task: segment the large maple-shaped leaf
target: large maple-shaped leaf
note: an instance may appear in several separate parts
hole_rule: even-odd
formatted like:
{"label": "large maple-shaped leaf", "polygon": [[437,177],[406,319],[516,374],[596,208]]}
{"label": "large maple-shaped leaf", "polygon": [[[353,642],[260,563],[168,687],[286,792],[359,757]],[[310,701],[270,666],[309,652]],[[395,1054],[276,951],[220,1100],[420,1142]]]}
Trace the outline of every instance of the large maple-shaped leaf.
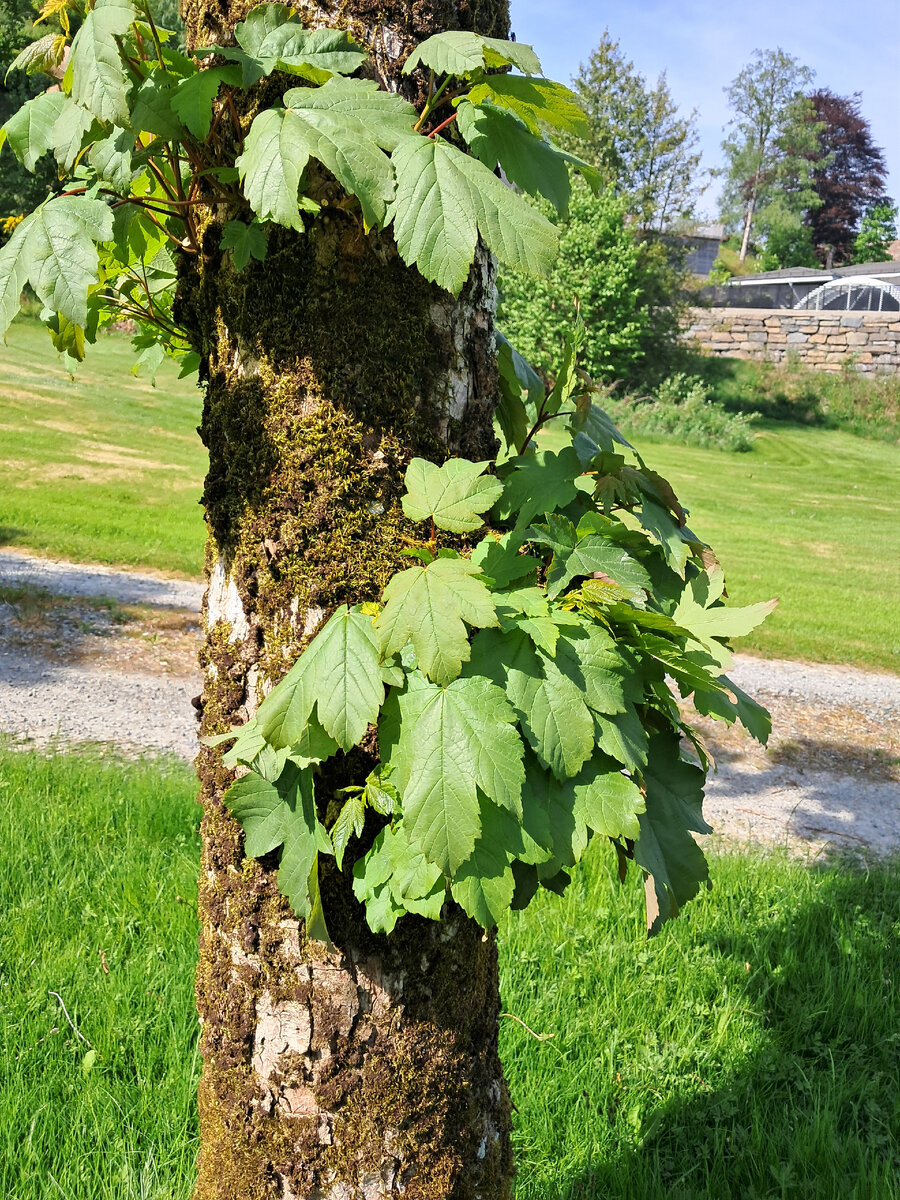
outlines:
{"label": "large maple-shaped leaf", "polygon": [[96,243],[110,240],[113,232],[113,218],[109,207],[100,201],[80,196],[61,196],[46,203],[35,213],[21,244],[20,252],[28,279],[44,306],[60,314],[75,325],[85,327],[88,318],[87,291],[98,279],[98,255]]}
{"label": "large maple-shaped leaf", "polygon": [[554,226],[475,158],[463,153],[441,138],[407,138],[395,150],[392,159],[397,178],[397,193],[388,211],[400,255],[408,265],[415,265],[423,276],[457,295],[467,278],[474,256],[479,232],[490,250],[506,265],[536,275],[546,274],[552,264],[559,240]]}
{"label": "large maple-shaped leaf", "polygon": [[295,913],[307,922],[307,931],[310,936],[328,940],[319,899],[317,858],[319,853],[332,853],[332,848],[327,833],[318,821],[313,791],[312,775],[288,761],[276,781],[270,781],[254,771],[235,782],[225,794],[225,804],[243,827],[245,840],[245,852],[248,857],[260,857],[282,846],[278,878],[280,891],[288,898]]}
{"label": "large maple-shaped leaf", "polygon": [[254,212],[262,219],[269,219],[284,226],[302,231],[303,227],[298,200],[299,182],[310,156],[301,128],[285,109],[266,109],[255,117],[245,141],[243,153],[235,160],[246,198]]}
{"label": "large maple-shaped leaf", "polygon": [[406,493],[402,500],[403,511],[411,520],[420,521],[432,519],[437,527],[456,533],[472,532],[483,525],[482,513],[491,507],[504,487],[495,477],[483,475],[489,462],[474,463],[465,459],[452,458],[439,467],[421,458],[413,458],[405,475]]}
{"label": "large maple-shaped leaf", "polygon": [[463,662],[468,660],[470,651],[466,624],[479,628],[496,625],[495,605],[490,593],[481,580],[479,567],[467,560],[441,557],[424,567],[416,566],[393,576],[384,592],[384,608],[376,620],[376,631],[382,656],[386,658],[398,653],[411,641],[421,670],[436,683],[445,684],[458,677]]}
{"label": "large maple-shaped leaf", "polygon": [[529,75],[539,75],[541,71],[540,61],[531,46],[521,43],[487,37],[469,31],[455,30],[433,35],[423,41],[412,51],[403,68],[403,74],[409,74],[418,66],[427,66],[439,75],[454,75],[461,77],[477,72],[486,67],[493,68],[512,65]]}
{"label": "large maple-shaped leaf", "polygon": [[97,0],[73,41],[67,74],[71,74],[71,97],[102,121],[125,126],[128,122],[127,90],[129,82],[116,40],[126,34],[136,17],[136,11],[130,0]]}
{"label": "large maple-shaped leaf", "polygon": [[234,87],[240,85],[241,73],[237,66],[220,66],[200,70],[179,82],[172,94],[170,102],[172,110],[193,136],[199,140],[205,139],[209,133],[212,117],[212,105],[222,84]]}
{"label": "large maple-shaped leaf", "polygon": [[620,772],[615,761],[601,754],[596,754],[571,783],[575,823],[582,823],[599,835],[614,838],[636,839],[640,832],[639,818],[646,808],[644,797],[636,784]]}
{"label": "large maple-shaped leaf", "polygon": [[398,741],[391,754],[392,778],[402,796],[403,818],[412,842],[447,875],[451,877],[472,852],[481,827],[478,788],[496,804],[518,812],[524,773],[522,765],[523,745],[515,728],[515,714],[500,689],[482,677],[458,679],[445,688],[435,685],[416,672],[410,678],[409,690],[399,698],[400,726]]}
{"label": "large maple-shaped leaf", "polygon": [[393,151],[403,139],[414,136],[413,127],[418,119],[418,113],[413,106],[396,94],[380,89],[374,80],[334,77],[325,85],[316,89],[303,88],[291,89],[283,97],[287,108],[302,107],[328,113],[355,126],[361,137],[388,151]]}
{"label": "large maple-shaped leaf", "polygon": [[546,126],[584,137],[589,127],[585,112],[574,93],[564,85],[545,79],[498,73],[489,77],[472,88],[467,97],[476,106],[486,101],[502,109],[508,109],[521,119],[534,135],[541,136],[542,127]]}
{"label": "large maple-shaped leaf", "polygon": [[[367,54],[346,32],[332,29],[307,30],[297,19],[295,12],[281,4],[261,4],[252,10],[244,21],[237,24],[235,34],[238,44],[258,70],[256,78],[270,74],[276,69],[303,77],[321,85],[335,74],[350,74],[365,61]],[[253,71],[245,72],[245,87],[255,81]]]}
{"label": "large maple-shaped leaf", "polygon": [[379,671],[378,654],[371,618],[341,605],[278,686],[265,698],[256,715],[256,724],[267,741],[276,748],[297,744],[307,728],[314,704],[322,727],[345,751],[361,741],[369,724],[375,721],[384,698],[384,688]]}
{"label": "large maple-shaped leaf", "polygon": [[7,243],[0,248],[0,336],[4,337],[12,321],[20,313],[22,294],[27,278],[27,271],[21,249],[35,216],[29,215],[17,226]]}
{"label": "large maple-shaped leaf", "polygon": [[589,164],[539,138],[515,115],[487,102],[479,106],[464,100],[458,107],[457,121],[461,134],[475,156],[486,166],[493,170],[499,165],[509,180],[534,197],[542,195],[561,213],[567,212],[571,188],[569,167],[579,170],[592,187],[600,187],[600,176]]}
{"label": "large maple-shaped leaf", "polygon": [[522,848],[521,828],[510,814],[482,798],[480,804],[481,832],[470,855],[457,871],[450,892],[466,913],[486,929],[496,926],[503,914],[510,906],[516,888],[510,861]]}
{"label": "large maple-shaped leaf", "polygon": [[72,102],[62,92],[44,92],[27,102],[12,115],[0,129],[0,146],[8,140],[10,147],[18,160],[28,171],[33,172],[37,162],[53,145],[52,130],[61,113]]}
{"label": "large maple-shaped leaf", "polygon": [[54,155],[60,166],[66,171],[71,170],[83,149],[98,137],[103,127],[88,110],[74,103],[69,103],[62,110],[52,132],[52,139]]}
{"label": "large maple-shaped leaf", "polygon": [[646,569],[619,544],[601,533],[589,533],[579,538],[573,523],[559,514],[550,514],[546,523],[533,526],[528,532],[529,539],[551,547],[553,554],[547,577],[547,594],[552,598],[558,596],[574,578],[590,576],[597,572],[608,577],[625,588],[651,589],[651,581]]}
{"label": "large maple-shaped leaf", "polygon": [[97,173],[98,178],[108,183],[120,193],[127,193],[130,186],[133,173],[133,156],[135,149],[135,134],[129,130],[114,128],[109,136],[94,143],[90,149],[88,157],[91,165]]}
{"label": "large maple-shaped leaf", "polygon": [[565,447],[561,452],[541,451],[511,459],[505,466],[504,491],[495,508],[496,515],[502,520],[515,519],[516,527],[523,528],[536,516],[566,507],[579,494],[575,481],[583,472],[580,461],[573,447]]}
{"label": "large maple-shaped leaf", "polygon": [[683,904],[696,894],[702,884],[708,881],[708,865],[691,832],[708,833],[713,832],[701,814],[705,772],[681,759],[678,738],[674,732],[668,731],[651,736],[647,767],[643,773],[646,796],[646,811],[639,816],[641,832],[634,848],[634,858],[652,880],[652,894],[648,888],[648,927],[654,933],[665,920],[676,915]]}

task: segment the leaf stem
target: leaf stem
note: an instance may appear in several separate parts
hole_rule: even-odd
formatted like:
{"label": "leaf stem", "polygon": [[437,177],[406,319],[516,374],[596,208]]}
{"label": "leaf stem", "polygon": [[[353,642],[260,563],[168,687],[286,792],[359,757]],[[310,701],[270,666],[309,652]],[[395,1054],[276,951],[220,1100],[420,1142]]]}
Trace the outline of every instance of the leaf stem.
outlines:
{"label": "leaf stem", "polygon": [[428,135],[430,139],[434,139],[438,133],[439,133],[456,120],[457,116],[456,111],[453,114],[439,125]]}

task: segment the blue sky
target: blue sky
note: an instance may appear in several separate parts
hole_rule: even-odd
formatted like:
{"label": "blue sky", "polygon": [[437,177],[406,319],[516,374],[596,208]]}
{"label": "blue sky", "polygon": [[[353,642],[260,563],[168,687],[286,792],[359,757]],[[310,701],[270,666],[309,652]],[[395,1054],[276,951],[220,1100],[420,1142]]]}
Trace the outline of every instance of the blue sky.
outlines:
{"label": "blue sky", "polygon": [[[816,72],[815,83],[844,96],[861,90],[863,115],[869,120],[876,143],[885,150],[889,172],[888,189],[896,202],[900,197],[900,8],[899,0],[864,0],[856,3],[834,0],[721,0],[610,0],[606,5],[584,0],[510,0],[512,24],[518,40],[535,45],[547,76],[567,83],[607,29],[640,73],[653,82],[664,69],[674,98],[684,112],[696,108],[705,168],[721,165],[720,143],[728,113],[724,90],[756,49],[780,46]],[[715,215],[716,183],[712,184],[700,205],[707,215]]]}

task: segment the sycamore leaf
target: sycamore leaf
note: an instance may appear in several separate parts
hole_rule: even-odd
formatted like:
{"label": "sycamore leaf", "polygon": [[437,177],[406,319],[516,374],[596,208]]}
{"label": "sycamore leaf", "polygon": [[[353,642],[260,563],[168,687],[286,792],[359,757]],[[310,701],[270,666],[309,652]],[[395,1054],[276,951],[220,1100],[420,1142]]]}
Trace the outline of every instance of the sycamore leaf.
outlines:
{"label": "sycamore leaf", "polygon": [[131,131],[116,127],[108,137],[93,143],[88,155],[88,160],[100,179],[108,183],[118,192],[127,194],[133,175],[132,158],[135,148],[135,134]]}
{"label": "sycamore leaf", "polygon": [[258,68],[260,75],[269,75],[276,69],[305,78],[316,84],[323,84],[334,75],[351,74],[366,60],[367,54],[346,32],[332,29],[308,30],[299,22],[291,9],[279,4],[260,4],[249,13],[246,19],[235,26],[235,37],[240,47]]}
{"label": "sycamore leaf", "polygon": [[634,846],[634,858],[650,878],[653,887],[647,889],[648,907],[648,928],[655,933],[665,920],[676,915],[683,904],[697,893],[701,884],[708,882],[708,869],[705,857],[692,836],[692,832],[707,833],[713,832],[702,816],[704,771],[681,760],[677,733],[669,730],[651,736],[648,762],[643,774],[646,796],[646,811],[639,816],[641,832]]}
{"label": "sycamore leaf", "polygon": [[465,459],[450,459],[439,467],[421,458],[413,458],[405,474],[406,493],[402,500],[403,512],[413,521],[433,520],[436,527],[456,533],[472,532],[483,525],[483,518],[479,515],[489,509],[503,490],[503,486],[495,477],[483,475],[489,462],[473,463]]}
{"label": "sycamore leaf", "polygon": [[7,243],[0,248],[0,336],[4,337],[9,326],[20,311],[22,294],[27,278],[27,272],[21,249],[35,216],[30,214],[16,227]]}
{"label": "sycamore leaf", "polygon": [[68,40],[64,34],[49,33],[23,48],[9,66],[6,76],[7,80],[10,72],[19,69],[24,70],[28,76],[39,72],[51,75],[62,62]]}
{"label": "sycamore leaf", "polygon": [[430,68],[438,75],[451,75],[462,77],[484,69],[513,65],[526,74],[540,75],[541,64],[532,47],[526,44],[486,37],[472,32],[457,30],[435,34],[421,42],[412,52],[404,65],[403,74],[409,74],[419,65]]}
{"label": "sycamore leaf", "polygon": [[503,493],[495,508],[496,515],[503,521],[514,517],[517,528],[524,528],[536,515],[553,513],[557,509],[565,508],[579,494],[575,482],[582,470],[577,454],[571,446],[559,451],[540,451],[510,460],[504,467],[510,471],[505,477]]}
{"label": "sycamore leaf", "polygon": [[316,89],[302,88],[292,89],[284,94],[285,107],[325,112],[353,126],[361,140],[368,141],[389,152],[394,150],[403,139],[419,136],[412,132],[419,115],[415,108],[396,94],[381,90],[374,80],[334,77],[325,85]]}
{"label": "sycamore leaf", "polygon": [[631,770],[641,770],[647,761],[648,745],[648,736],[634,706],[628,703],[624,712],[611,714],[600,714],[595,712],[596,738],[597,744],[602,750],[619,764],[623,764]]}
{"label": "sycamore leaf", "polygon": [[225,223],[220,248],[232,250],[235,269],[241,272],[247,265],[251,257],[264,262],[268,247],[267,234],[256,220],[248,224],[242,221],[233,220]]}
{"label": "sycamore leaf", "polygon": [[233,87],[240,85],[241,75],[238,66],[219,66],[201,70],[181,81],[172,93],[170,103],[173,112],[195,138],[201,141],[208,136],[212,120],[212,105],[222,84]]}
{"label": "sycamore leaf", "polygon": [[483,677],[457,679],[444,689],[416,674],[410,678],[409,690],[399,697],[400,732],[390,759],[396,783],[402,797],[403,817],[411,841],[444,873],[452,876],[471,854],[481,827],[478,788],[493,802],[513,812],[520,812],[520,796],[525,774],[522,765],[523,746],[515,728],[515,715],[501,690]]}
{"label": "sycamore leaf", "polygon": [[408,843],[402,824],[396,827],[387,827],[379,833],[368,853],[354,864],[353,890],[358,899],[366,905],[366,920],[373,932],[391,932],[400,916],[409,911],[433,919],[439,918],[445,897],[445,887],[441,871]]}
{"label": "sycamore leaf", "polygon": [[137,132],[152,133],[167,141],[178,142],[183,140],[184,129],[174,111],[172,102],[177,92],[177,84],[167,72],[155,68],[133,93],[130,125]]}
{"label": "sycamore leaf", "polygon": [[488,102],[499,108],[509,110],[519,117],[533,134],[540,137],[543,125],[583,137],[588,133],[588,124],[585,112],[574,93],[564,85],[544,79],[506,74],[497,74],[488,77],[471,89],[466,98],[475,106]]}
{"label": "sycamore leaf", "polygon": [[399,652],[411,641],[421,670],[438,684],[445,684],[458,677],[463,661],[469,660],[470,648],[465,623],[480,628],[496,625],[495,604],[481,578],[478,566],[467,560],[441,557],[426,566],[415,566],[393,576],[384,592],[384,608],[377,618],[375,627],[382,657],[387,658]]}
{"label": "sycamore leaf", "polygon": [[53,145],[52,130],[62,111],[72,102],[61,92],[44,92],[27,102],[13,114],[0,130],[0,146],[7,140],[18,161],[30,172],[34,171],[36,163]]}
{"label": "sycamore leaf", "polygon": [[[550,772],[545,769],[533,753],[526,749],[525,760],[526,781],[522,793],[523,816],[522,820],[523,836],[534,852],[523,856],[522,861],[541,864],[544,877],[549,879],[563,867],[571,867],[579,860],[588,842],[588,831],[583,819],[575,813],[575,780],[571,779],[560,781]],[[589,763],[576,778],[582,782],[592,779],[591,766]]]}
{"label": "sycamore leaf", "polygon": [[575,526],[566,518],[550,512],[546,523],[528,529],[528,538],[552,548],[553,555],[547,577],[547,595],[552,598],[557,597],[571,580],[599,572],[625,588],[651,589],[651,580],[644,567],[617,543],[600,533],[591,533],[578,538]]}
{"label": "sycamore leaf", "polygon": [[53,154],[63,170],[70,171],[84,149],[95,141],[102,127],[85,108],[70,102],[61,112],[52,132]]}
{"label": "sycamore leaf", "polygon": [[541,138],[535,136],[515,115],[487,103],[478,108],[465,99],[457,109],[457,124],[463,138],[474,155],[491,171],[499,165],[508,179],[532,196],[543,195],[561,213],[567,212],[571,188],[565,154],[557,151]]}
{"label": "sycamore leaf", "polygon": [[516,885],[509,860],[523,844],[519,827],[510,814],[481,798],[480,805],[480,818],[481,832],[470,855],[457,871],[451,886],[451,894],[467,914],[486,929],[496,926],[504,913],[511,905]]}
{"label": "sycamore leaf", "polygon": [[646,809],[644,797],[635,783],[619,771],[618,763],[601,755],[595,755],[571,784],[573,795],[573,814],[577,823],[582,823],[599,835],[614,838],[636,839],[640,833],[639,817]]}
{"label": "sycamore leaf", "polygon": [[361,741],[369,724],[375,721],[384,698],[384,688],[379,673],[378,656],[371,618],[341,605],[319,632],[282,681],[263,701],[255,717],[260,733],[275,748],[297,744],[307,726],[315,704],[320,724],[342,749],[347,750]]}
{"label": "sycamore leaf", "polygon": [[654,535],[660,543],[667,564],[683,579],[685,575],[685,566],[690,553],[690,548],[681,535],[680,528],[673,516],[661,505],[651,500],[645,500],[640,511],[640,518],[643,528]]}
{"label": "sycamore leaf", "polygon": [[687,585],[672,615],[673,620],[686,629],[702,644],[709,646],[712,639],[728,639],[745,635],[758,626],[774,609],[779,601],[775,599],[740,608],[728,607],[712,602],[708,608],[705,603],[708,598],[704,593],[708,585],[709,573],[704,571]]}
{"label": "sycamore leaf", "polygon": [[478,566],[497,588],[507,588],[513,581],[520,580],[536,571],[540,564],[537,558],[520,553],[524,538],[520,533],[510,532],[498,538],[492,535],[486,537],[476,545],[471,556],[471,562]]}
{"label": "sycamore leaf", "polygon": [[20,251],[28,279],[43,305],[84,329],[88,322],[88,290],[98,279],[98,254],[95,242],[110,241],[113,231],[112,213],[105,203],[82,196],[60,196],[49,201],[36,211],[25,235]]}
{"label": "sycamore leaf", "polygon": [[309,153],[297,121],[284,109],[264,109],[254,119],[245,141],[243,153],[235,160],[245,195],[254,212],[263,220],[269,219],[279,224],[302,232],[304,228],[298,205],[299,182],[309,158]]}
{"label": "sycamore leaf", "polygon": [[772,722],[770,713],[753,699],[726,676],[720,676],[717,682],[728,691],[695,689],[692,697],[695,709],[702,714],[724,720],[730,725],[739,720],[744,727],[756,740],[765,746],[771,733]]}
{"label": "sycamore leaf", "polygon": [[361,836],[364,828],[366,803],[364,794],[358,791],[348,797],[330,830],[330,835],[337,865],[339,870],[343,870],[343,856],[351,835]]}
{"label": "sycamore leaf", "polygon": [[96,0],[73,41],[68,70],[71,74],[71,98],[102,121],[124,126],[129,123],[127,96],[128,82],[123,62],[115,39],[126,34],[138,14],[130,0]]}
{"label": "sycamore leaf", "polygon": [[554,226],[475,158],[464,153],[441,138],[418,138],[404,139],[391,157],[397,178],[397,193],[388,211],[400,255],[408,265],[414,265],[425,278],[457,295],[466,281],[474,256],[479,233],[492,252],[506,265],[533,275],[546,274],[553,262],[559,239]]}

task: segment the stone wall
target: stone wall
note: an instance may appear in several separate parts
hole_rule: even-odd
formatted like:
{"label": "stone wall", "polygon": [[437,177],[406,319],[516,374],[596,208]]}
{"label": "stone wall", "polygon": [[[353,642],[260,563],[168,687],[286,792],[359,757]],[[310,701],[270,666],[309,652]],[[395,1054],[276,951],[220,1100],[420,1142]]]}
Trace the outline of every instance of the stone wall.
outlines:
{"label": "stone wall", "polygon": [[697,342],[709,353],[740,358],[780,361],[793,356],[811,366],[835,372],[848,365],[865,374],[887,371],[900,371],[900,312],[865,312],[712,308],[692,310],[683,337]]}

